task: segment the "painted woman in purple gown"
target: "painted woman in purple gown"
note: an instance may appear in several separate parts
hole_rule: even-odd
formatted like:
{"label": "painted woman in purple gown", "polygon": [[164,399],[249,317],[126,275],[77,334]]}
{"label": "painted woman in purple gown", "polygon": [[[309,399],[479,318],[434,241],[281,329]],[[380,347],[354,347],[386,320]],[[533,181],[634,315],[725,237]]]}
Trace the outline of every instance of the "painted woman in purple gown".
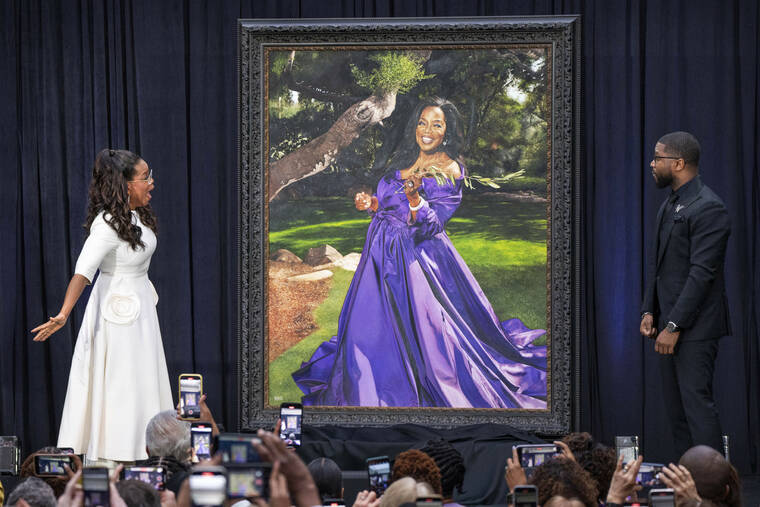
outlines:
{"label": "painted woman in purple gown", "polygon": [[[410,118],[401,147],[391,159],[389,172],[379,181],[375,195],[360,193],[355,198],[356,207],[372,216],[359,265],[350,285],[339,317],[338,334],[320,345],[309,360],[292,376],[303,393],[303,405],[401,407],[546,408],[546,348],[532,343],[546,331],[527,329],[518,318],[501,322],[471,272],[445,233],[445,226],[461,202],[465,167],[460,156],[463,140],[461,120],[453,103],[435,98],[421,103]],[[449,178],[444,184],[429,176],[433,169]]]}

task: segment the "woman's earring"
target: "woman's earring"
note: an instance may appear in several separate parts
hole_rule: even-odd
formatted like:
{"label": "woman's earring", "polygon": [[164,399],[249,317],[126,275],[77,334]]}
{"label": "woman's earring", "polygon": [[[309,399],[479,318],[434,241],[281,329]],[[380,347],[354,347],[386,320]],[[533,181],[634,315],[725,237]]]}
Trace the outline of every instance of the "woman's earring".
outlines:
{"label": "woman's earring", "polygon": [[441,143],[445,146],[448,144],[448,140],[445,140]]}

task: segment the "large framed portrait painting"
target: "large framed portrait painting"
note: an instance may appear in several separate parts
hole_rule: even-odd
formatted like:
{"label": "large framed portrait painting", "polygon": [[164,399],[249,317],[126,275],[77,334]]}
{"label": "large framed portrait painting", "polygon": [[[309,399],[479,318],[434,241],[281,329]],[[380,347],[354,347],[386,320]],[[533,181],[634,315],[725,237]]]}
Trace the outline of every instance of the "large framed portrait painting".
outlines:
{"label": "large framed portrait painting", "polygon": [[575,17],[366,20],[242,20],[239,25],[240,147],[240,306],[239,315],[241,426],[269,425],[282,402],[302,402],[311,424],[389,424],[407,422],[444,426],[494,421],[549,434],[570,429],[577,392],[576,334],[578,162],[578,22]]}

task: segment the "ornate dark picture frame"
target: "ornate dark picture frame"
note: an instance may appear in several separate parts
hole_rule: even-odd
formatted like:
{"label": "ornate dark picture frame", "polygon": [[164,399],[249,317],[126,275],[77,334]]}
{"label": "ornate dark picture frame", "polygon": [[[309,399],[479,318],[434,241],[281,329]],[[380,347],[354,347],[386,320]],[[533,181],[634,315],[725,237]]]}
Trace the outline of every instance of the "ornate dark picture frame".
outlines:
{"label": "ornate dark picture frame", "polygon": [[580,43],[580,22],[577,16],[548,17],[372,19],[320,20],[240,20],[239,25],[239,202],[240,216],[239,259],[240,263],[238,331],[239,343],[239,384],[240,428],[269,427],[279,411],[268,399],[266,338],[267,324],[267,266],[269,255],[269,213],[268,162],[270,155],[267,116],[267,51],[278,48],[310,47],[436,47],[505,45],[546,46],[551,59],[548,92],[550,99],[548,143],[547,221],[550,225],[547,240],[547,275],[548,387],[547,410],[429,408],[307,407],[308,424],[379,425],[414,423],[443,427],[486,422],[505,424],[546,434],[557,434],[569,431],[577,417],[578,353],[578,333],[580,278],[578,274],[579,250]]}

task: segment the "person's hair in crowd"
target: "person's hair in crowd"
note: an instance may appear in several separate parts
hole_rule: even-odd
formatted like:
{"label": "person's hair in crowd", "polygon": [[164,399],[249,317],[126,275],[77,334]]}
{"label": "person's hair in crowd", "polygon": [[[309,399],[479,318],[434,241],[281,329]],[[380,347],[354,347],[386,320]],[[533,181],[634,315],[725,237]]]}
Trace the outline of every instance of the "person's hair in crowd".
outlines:
{"label": "person's hair in crowd", "polygon": [[616,466],[617,459],[615,449],[596,442],[590,434],[586,432],[578,432],[569,434],[561,440],[568,445],[578,464],[592,476],[596,483],[600,500],[605,501],[609,488]]}
{"label": "person's hair in crowd", "polygon": [[[34,461],[34,457],[39,454],[62,454],[62,451],[56,447],[43,447],[28,456],[23,462],[18,473],[20,477],[36,477]],[[49,485],[52,489],[56,498],[62,494],[68,481],[67,477],[41,477],[41,479]]]}
{"label": "person's hair in crowd", "polygon": [[545,505],[552,497],[561,496],[568,500],[578,499],[587,507],[596,507],[598,495],[596,484],[590,474],[574,461],[560,456],[546,461],[535,469],[529,482],[538,488],[539,505]]}
{"label": "person's hair in crowd", "polygon": [[117,491],[128,507],[160,507],[161,503],[159,494],[152,486],[144,482],[137,480],[122,480],[115,484]]}
{"label": "person's hair in crowd", "polygon": [[308,469],[319,491],[320,496],[323,501],[328,498],[342,498],[343,494],[342,476],[342,472],[339,466],[332,460],[328,458],[323,457],[312,460],[308,465]]}
{"label": "person's hair in crowd", "polygon": [[41,479],[36,477],[28,477],[17,485],[5,499],[5,505],[9,507],[17,504],[22,499],[31,507],[55,507],[57,503],[55,495],[51,486]]}
{"label": "person's hair in crowd", "polygon": [[175,410],[166,410],[155,415],[148,423],[145,434],[146,438],[146,446],[149,457],[158,456],[173,457],[178,461],[183,463],[188,461],[191,457],[190,452],[191,445],[190,440],[190,427],[189,423],[177,419],[177,414]]}
{"label": "person's hair in crowd", "polygon": [[411,503],[415,502],[418,496],[428,496],[434,494],[433,488],[428,484],[424,482],[419,482],[411,477],[402,477],[391,484],[380,498],[380,507],[398,507],[405,503]]}
{"label": "person's hair in crowd", "polygon": [[742,506],[740,479],[737,470],[725,459],[723,455],[711,447],[704,445],[699,445],[688,449],[680,459],[679,463],[688,469],[694,481],[698,493],[702,499],[711,501],[717,505],[730,506]]}
{"label": "person's hair in crowd", "polygon": [[425,446],[420,450],[432,458],[435,462],[439,470],[441,478],[441,487],[443,499],[452,499],[455,487],[461,494],[465,473],[465,469],[463,457],[449,442],[443,439],[429,440]]}
{"label": "person's hair in crowd", "polygon": [[446,131],[439,151],[443,151],[453,160],[462,161],[460,156],[464,143],[463,123],[459,111],[453,103],[443,98],[434,97],[421,100],[410,116],[404,128],[403,135],[400,141],[399,146],[390,162],[390,168],[395,169],[404,169],[411,166],[419,156],[420,148],[416,142],[415,134],[418,122],[423,110],[428,107],[439,107],[444,114],[446,125]]}
{"label": "person's hair in crowd", "polygon": [[691,165],[697,167],[699,163],[701,149],[698,140],[691,133],[680,131],[676,131],[664,135],[657,141],[665,146],[665,152],[670,155],[682,158],[687,165]]}
{"label": "person's hair in crowd", "polygon": [[[101,212],[105,212],[104,218],[113,228],[121,239],[129,243],[133,250],[144,246],[141,236],[142,232],[139,226],[133,222],[129,201],[127,182],[133,179],[136,172],[135,166],[142,160],[139,156],[127,150],[104,149],[97,154],[93,168],[88,198],[88,214],[84,228],[89,232],[91,226],[96,216]],[[154,213],[149,205],[136,209],[142,223],[155,233],[157,228],[157,221]]]}
{"label": "person's hair in crowd", "polygon": [[391,483],[392,483],[404,477],[410,477],[420,482],[424,482],[431,486],[435,494],[442,494],[441,479],[441,474],[435,462],[430,456],[419,450],[412,449],[403,452],[397,455],[394,461],[391,473]]}

